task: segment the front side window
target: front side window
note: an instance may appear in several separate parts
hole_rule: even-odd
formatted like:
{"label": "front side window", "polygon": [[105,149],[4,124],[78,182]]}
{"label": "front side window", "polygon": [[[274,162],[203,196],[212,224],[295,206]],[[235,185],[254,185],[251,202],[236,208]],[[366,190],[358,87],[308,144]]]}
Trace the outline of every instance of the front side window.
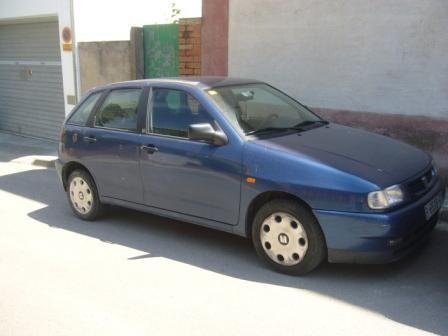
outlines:
{"label": "front side window", "polygon": [[90,95],[77,109],[73,114],[68,121],[69,124],[77,125],[82,126],[86,126],[92,110],[100,97],[102,93],[103,92],[98,92]]}
{"label": "front side window", "polygon": [[265,130],[279,130],[292,128],[307,124],[324,122],[305,107],[283,93],[266,84],[260,83],[248,84],[220,87],[209,89],[207,92],[211,98],[215,101],[227,118],[237,130],[245,134],[250,134]]}
{"label": "front side window", "polygon": [[95,117],[95,126],[129,131],[137,131],[138,111],[139,100],[143,89],[119,89],[111,91],[104,101]]}
{"label": "front side window", "polygon": [[186,92],[178,90],[164,89],[156,89],[152,90],[152,96],[151,107],[148,116],[148,121],[149,131],[153,133],[181,137],[188,138],[188,127],[193,124],[206,123],[212,124],[213,120],[209,114],[195,98]]}

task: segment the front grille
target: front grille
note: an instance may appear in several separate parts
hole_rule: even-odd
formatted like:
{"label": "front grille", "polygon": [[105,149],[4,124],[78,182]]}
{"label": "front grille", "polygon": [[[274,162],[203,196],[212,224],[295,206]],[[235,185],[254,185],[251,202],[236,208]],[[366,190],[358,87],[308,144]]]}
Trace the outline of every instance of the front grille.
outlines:
{"label": "front grille", "polygon": [[406,185],[408,193],[413,198],[418,197],[425,193],[425,192],[429,190],[432,185],[435,175],[435,169],[432,167],[426,171],[421,175],[417,178],[410,182]]}

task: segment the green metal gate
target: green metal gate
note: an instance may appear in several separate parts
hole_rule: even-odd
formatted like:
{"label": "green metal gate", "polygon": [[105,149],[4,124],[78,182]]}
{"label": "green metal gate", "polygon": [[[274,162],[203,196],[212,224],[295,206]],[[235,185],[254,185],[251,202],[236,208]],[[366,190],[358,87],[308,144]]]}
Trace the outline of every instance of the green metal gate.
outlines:
{"label": "green metal gate", "polygon": [[158,25],[149,25],[143,26],[143,39],[144,61],[144,74],[145,78],[150,78],[172,76],[178,76],[179,72],[178,65],[179,46],[178,33],[178,24],[160,24]]}

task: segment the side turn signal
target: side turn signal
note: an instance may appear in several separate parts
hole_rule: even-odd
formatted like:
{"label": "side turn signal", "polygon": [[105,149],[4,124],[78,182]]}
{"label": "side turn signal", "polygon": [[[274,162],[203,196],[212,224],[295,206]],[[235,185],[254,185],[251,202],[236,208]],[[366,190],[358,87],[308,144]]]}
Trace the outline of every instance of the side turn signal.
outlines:
{"label": "side turn signal", "polygon": [[247,177],[246,180],[247,183],[254,184],[256,181],[256,179],[252,177]]}

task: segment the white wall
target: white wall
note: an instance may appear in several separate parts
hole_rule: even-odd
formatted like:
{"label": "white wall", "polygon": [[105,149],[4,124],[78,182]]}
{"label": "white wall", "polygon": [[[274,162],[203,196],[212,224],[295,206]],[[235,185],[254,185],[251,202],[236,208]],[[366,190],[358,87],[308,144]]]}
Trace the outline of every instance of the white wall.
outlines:
{"label": "white wall", "polygon": [[332,0],[230,0],[229,35],[229,76],[250,77],[268,81],[290,93],[310,106],[337,109],[448,117],[448,0],[442,0]]}
{"label": "white wall", "polygon": [[[73,52],[62,50],[62,42],[61,32],[64,27],[71,27],[71,7],[70,0],[40,0],[36,1],[30,0],[5,0],[0,2],[0,23],[7,22],[13,22],[18,19],[33,20],[40,17],[57,16],[59,23],[59,32],[61,56],[62,70],[64,91],[65,111],[66,115],[74,106],[67,103],[67,95],[75,95],[75,79],[73,57]],[[72,28],[72,36],[75,35]]]}

